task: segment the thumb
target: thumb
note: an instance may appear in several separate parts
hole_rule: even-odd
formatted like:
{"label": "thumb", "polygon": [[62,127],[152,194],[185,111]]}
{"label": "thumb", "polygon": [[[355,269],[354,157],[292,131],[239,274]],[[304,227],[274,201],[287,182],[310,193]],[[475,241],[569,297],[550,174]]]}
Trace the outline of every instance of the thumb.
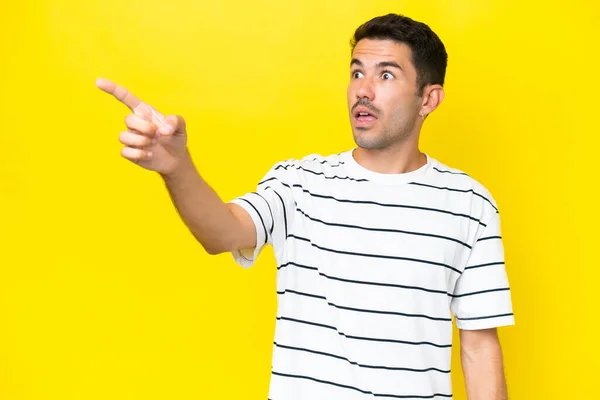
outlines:
{"label": "thumb", "polygon": [[133,110],[134,113],[143,119],[152,123],[158,126],[164,122],[164,116],[150,105],[146,103],[140,102]]}
{"label": "thumb", "polygon": [[182,116],[176,115],[170,115],[165,117],[163,122],[160,127],[158,131],[161,135],[166,136],[185,134],[186,132],[186,126],[185,121]]}

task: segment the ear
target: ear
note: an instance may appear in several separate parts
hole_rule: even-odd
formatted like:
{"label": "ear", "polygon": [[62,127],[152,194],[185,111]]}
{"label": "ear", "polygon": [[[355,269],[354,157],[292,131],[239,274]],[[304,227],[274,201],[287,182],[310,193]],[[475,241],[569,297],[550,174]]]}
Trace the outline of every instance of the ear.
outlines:
{"label": "ear", "polygon": [[421,108],[418,114],[424,118],[433,112],[440,104],[444,98],[444,90],[442,86],[438,84],[426,86],[423,90]]}

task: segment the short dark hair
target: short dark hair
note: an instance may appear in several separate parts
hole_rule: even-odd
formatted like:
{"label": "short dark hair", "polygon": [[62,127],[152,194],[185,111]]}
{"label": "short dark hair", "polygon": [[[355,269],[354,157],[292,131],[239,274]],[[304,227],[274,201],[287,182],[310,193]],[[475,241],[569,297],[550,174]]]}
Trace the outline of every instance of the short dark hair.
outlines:
{"label": "short dark hair", "polygon": [[427,25],[402,15],[390,13],[386,15],[378,16],[364,23],[357,28],[351,41],[352,52],[359,40],[368,39],[391,40],[406,44],[411,50],[413,64],[417,72],[417,85],[419,96],[426,85],[433,84],[444,84],[448,56],[444,45],[435,32]]}

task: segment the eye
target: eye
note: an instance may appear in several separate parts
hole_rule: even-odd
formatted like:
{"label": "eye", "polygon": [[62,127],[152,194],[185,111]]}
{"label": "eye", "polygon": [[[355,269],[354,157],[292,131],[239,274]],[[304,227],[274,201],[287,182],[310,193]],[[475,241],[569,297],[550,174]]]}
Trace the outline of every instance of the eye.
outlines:
{"label": "eye", "polygon": [[382,73],[382,78],[385,80],[393,79],[394,78],[393,74],[388,71],[386,71]]}
{"label": "eye", "polygon": [[352,74],[352,78],[356,79],[362,77],[362,73],[359,71],[353,71]]}

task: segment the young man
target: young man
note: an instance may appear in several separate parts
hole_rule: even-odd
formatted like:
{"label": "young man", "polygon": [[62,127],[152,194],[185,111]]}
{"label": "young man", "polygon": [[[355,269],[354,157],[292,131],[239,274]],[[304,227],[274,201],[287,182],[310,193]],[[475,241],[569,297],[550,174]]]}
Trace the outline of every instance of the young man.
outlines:
{"label": "young man", "polygon": [[185,122],[180,116],[163,116],[118,85],[101,79],[96,85],[117,98],[134,112],[125,119],[128,130],[120,135],[123,157],[160,174],[183,221],[209,254],[231,252],[240,266],[251,267],[265,244],[273,245],[277,262],[278,308],[269,398],[273,400],[365,399],[369,398],[428,399],[452,399],[450,372],[453,315],[460,330],[461,357],[469,400],[499,400],[507,398],[502,359],[496,327],[515,324],[505,266],[498,209],[492,196],[482,185],[464,173],[447,166],[419,150],[419,135],[424,119],[442,103],[447,56],[443,43],[427,25],[392,13],[367,22],[356,30],[352,46],[351,71],[347,94],[349,113],[356,148],[332,156],[312,155],[275,164],[254,191],[225,203],[199,175],[187,150]]}

